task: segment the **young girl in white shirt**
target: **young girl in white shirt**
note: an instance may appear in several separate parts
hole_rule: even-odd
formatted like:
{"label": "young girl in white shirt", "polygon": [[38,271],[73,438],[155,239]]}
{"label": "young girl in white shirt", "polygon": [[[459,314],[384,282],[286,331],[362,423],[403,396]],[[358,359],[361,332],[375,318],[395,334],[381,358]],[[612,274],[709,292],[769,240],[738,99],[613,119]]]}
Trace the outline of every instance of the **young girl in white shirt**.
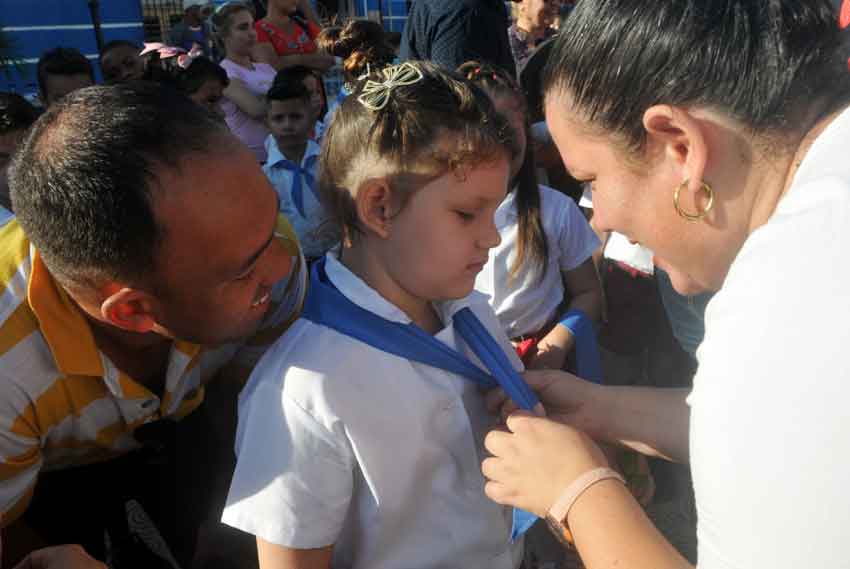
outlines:
{"label": "young girl in white shirt", "polygon": [[[475,277],[488,260],[488,250],[500,242],[493,215],[507,193],[511,144],[505,137],[511,132],[482,91],[455,74],[424,62],[407,62],[372,74],[341,104],[322,148],[320,188],[329,212],[340,221],[343,246],[315,263],[303,316],[259,363],[240,399],[237,445],[238,462],[222,521],[257,536],[261,569],[301,568],[404,569],[447,567],[517,569],[522,558],[522,539],[510,540],[514,513],[487,499],[480,467],[483,437],[497,420],[486,412],[480,385],[433,358],[457,358],[477,372],[493,368],[469,334],[468,316],[479,322],[490,351],[512,375],[523,368],[484,297],[473,292]],[[408,355],[404,350],[413,346],[442,356]]]}
{"label": "young girl in white shirt", "polygon": [[588,323],[595,323],[600,317],[603,294],[591,256],[601,243],[574,202],[567,196],[551,188],[537,184],[531,146],[527,143],[529,130],[524,97],[513,79],[499,67],[470,61],[459,68],[460,73],[483,88],[499,111],[513,128],[515,144],[510,173],[512,190],[496,211],[496,221],[502,243],[490,250],[488,263],[476,279],[476,290],[486,294],[506,333],[514,341],[528,368],[562,369],[575,346],[577,325],[589,330]]}

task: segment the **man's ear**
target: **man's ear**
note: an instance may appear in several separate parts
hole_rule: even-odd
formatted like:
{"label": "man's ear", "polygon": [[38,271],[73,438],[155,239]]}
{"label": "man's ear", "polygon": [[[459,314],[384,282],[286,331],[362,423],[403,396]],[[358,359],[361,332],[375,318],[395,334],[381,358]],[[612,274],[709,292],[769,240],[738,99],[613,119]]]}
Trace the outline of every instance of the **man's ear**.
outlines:
{"label": "man's ear", "polygon": [[701,186],[708,158],[708,150],[706,126],[701,121],[686,110],[668,105],[656,105],[646,110],[643,117],[643,125],[647,133],[647,143],[654,153],[659,154],[674,167],[681,169],[681,180],[690,179],[690,184],[696,192]]}
{"label": "man's ear", "polygon": [[355,200],[358,219],[365,229],[384,239],[388,238],[391,232],[392,220],[396,212],[392,191],[387,180],[383,178],[373,178],[364,181],[358,189]]}
{"label": "man's ear", "polygon": [[148,333],[158,328],[158,302],[150,293],[136,289],[126,287],[115,290],[104,299],[100,308],[103,319],[110,324],[122,330],[139,333]]}

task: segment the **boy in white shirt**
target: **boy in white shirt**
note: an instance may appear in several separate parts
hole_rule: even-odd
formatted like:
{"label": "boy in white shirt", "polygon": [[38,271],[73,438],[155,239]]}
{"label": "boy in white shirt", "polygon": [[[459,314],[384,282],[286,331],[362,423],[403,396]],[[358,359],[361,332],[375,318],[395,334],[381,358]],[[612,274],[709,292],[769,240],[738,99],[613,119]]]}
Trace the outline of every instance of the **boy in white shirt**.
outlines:
{"label": "boy in white shirt", "polygon": [[288,218],[298,237],[304,254],[308,259],[322,256],[337,240],[333,231],[326,231],[324,227],[327,216],[319,198],[316,186],[317,170],[320,148],[310,137],[313,114],[311,110],[310,93],[301,82],[279,81],[274,84],[267,94],[268,105],[266,121],[271,133],[265,142],[269,157],[263,169],[279,196],[279,209]]}

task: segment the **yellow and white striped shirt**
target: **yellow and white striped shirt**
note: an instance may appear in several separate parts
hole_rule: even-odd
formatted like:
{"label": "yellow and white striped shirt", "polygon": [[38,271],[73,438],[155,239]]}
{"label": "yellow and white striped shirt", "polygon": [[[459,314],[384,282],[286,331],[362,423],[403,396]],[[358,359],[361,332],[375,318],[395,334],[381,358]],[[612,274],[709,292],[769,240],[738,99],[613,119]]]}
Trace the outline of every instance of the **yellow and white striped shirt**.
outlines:
{"label": "yellow and white striped shirt", "polygon": [[0,516],[5,526],[26,510],[39,472],[105,460],[138,447],[132,433],[139,425],[167,416],[182,418],[200,405],[204,396],[203,386],[226,364],[235,362],[252,368],[264,350],[296,320],[306,292],[306,267],[290,224],[279,216],[278,233],[294,260],[289,276],[275,287],[270,311],[256,336],[244,344],[230,344],[211,349],[179,340],[173,343],[167,367],[165,389],[162,399],[116,368],[97,348],[88,323],[48,271],[14,218],[0,228]]}

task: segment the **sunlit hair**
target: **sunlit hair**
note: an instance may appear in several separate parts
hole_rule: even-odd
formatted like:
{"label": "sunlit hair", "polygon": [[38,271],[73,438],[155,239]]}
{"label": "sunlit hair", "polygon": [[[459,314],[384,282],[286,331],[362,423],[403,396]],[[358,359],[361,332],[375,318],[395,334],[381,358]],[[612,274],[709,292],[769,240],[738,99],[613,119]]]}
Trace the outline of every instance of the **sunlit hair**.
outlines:
{"label": "sunlit hair", "polygon": [[382,26],[375,22],[367,20],[352,20],[341,29],[330,53],[343,59],[343,69],[346,83],[350,83],[369,71],[375,71],[391,63],[395,57],[395,52],[389,44],[386,34]]}
{"label": "sunlit hair", "polygon": [[333,55],[334,48],[342,30],[342,26],[327,26],[322,29],[315,39],[316,44],[319,49]]}
{"label": "sunlit hair", "polygon": [[[495,111],[487,95],[479,88],[456,73],[425,62],[412,63],[422,74],[422,79],[413,84],[392,87],[387,106],[377,111],[369,110],[358,99],[367,80],[360,81],[354,93],[341,104],[323,140],[319,186],[325,207],[340,229],[345,243],[350,244],[360,231],[354,199],[361,185],[370,179],[385,179],[402,200],[401,208],[411,194],[431,181],[451,171],[463,176],[467,168],[509,157],[511,149],[510,129]],[[383,74],[373,73],[368,79],[382,83]]]}
{"label": "sunlit hair", "polygon": [[[548,247],[540,213],[541,204],[532,145],[527,142],[522,167],[512,182],[516,193],[515,201],[518,215],[518,229],[517,250],[509,272],[510,278],[514,278],[526,262],[532,263],[537,269],[537,277],[542,280],[545,275],[548,262]],[[511,97],[522,107],[525,118],[526,141],[531,141],[530,129],[525,110],[525,98],[516,82],[506,71],[499,67],[475,61],[471,61],[461,65],[458,70],[464,77],[483,88],[492,97]]]}
{"label": "sunlit hair", "polygon": [[847,53],[841,39],[834,2],[826,0],[654,0],[649,8],[645,0],[581,0],[566,20],[549,57],[544,82],[548,97],[566,95],[575,112],[594,130],[616,136],[628,150],[642,150],[646,135],[642,117],[647,109],[656,104],[710,108],[734,120],[753,133],[767,138],[782,139],[783,134],[808,129],[809,115],[827,113],[842,108],[850,98],[850,75],[847,70]]}

